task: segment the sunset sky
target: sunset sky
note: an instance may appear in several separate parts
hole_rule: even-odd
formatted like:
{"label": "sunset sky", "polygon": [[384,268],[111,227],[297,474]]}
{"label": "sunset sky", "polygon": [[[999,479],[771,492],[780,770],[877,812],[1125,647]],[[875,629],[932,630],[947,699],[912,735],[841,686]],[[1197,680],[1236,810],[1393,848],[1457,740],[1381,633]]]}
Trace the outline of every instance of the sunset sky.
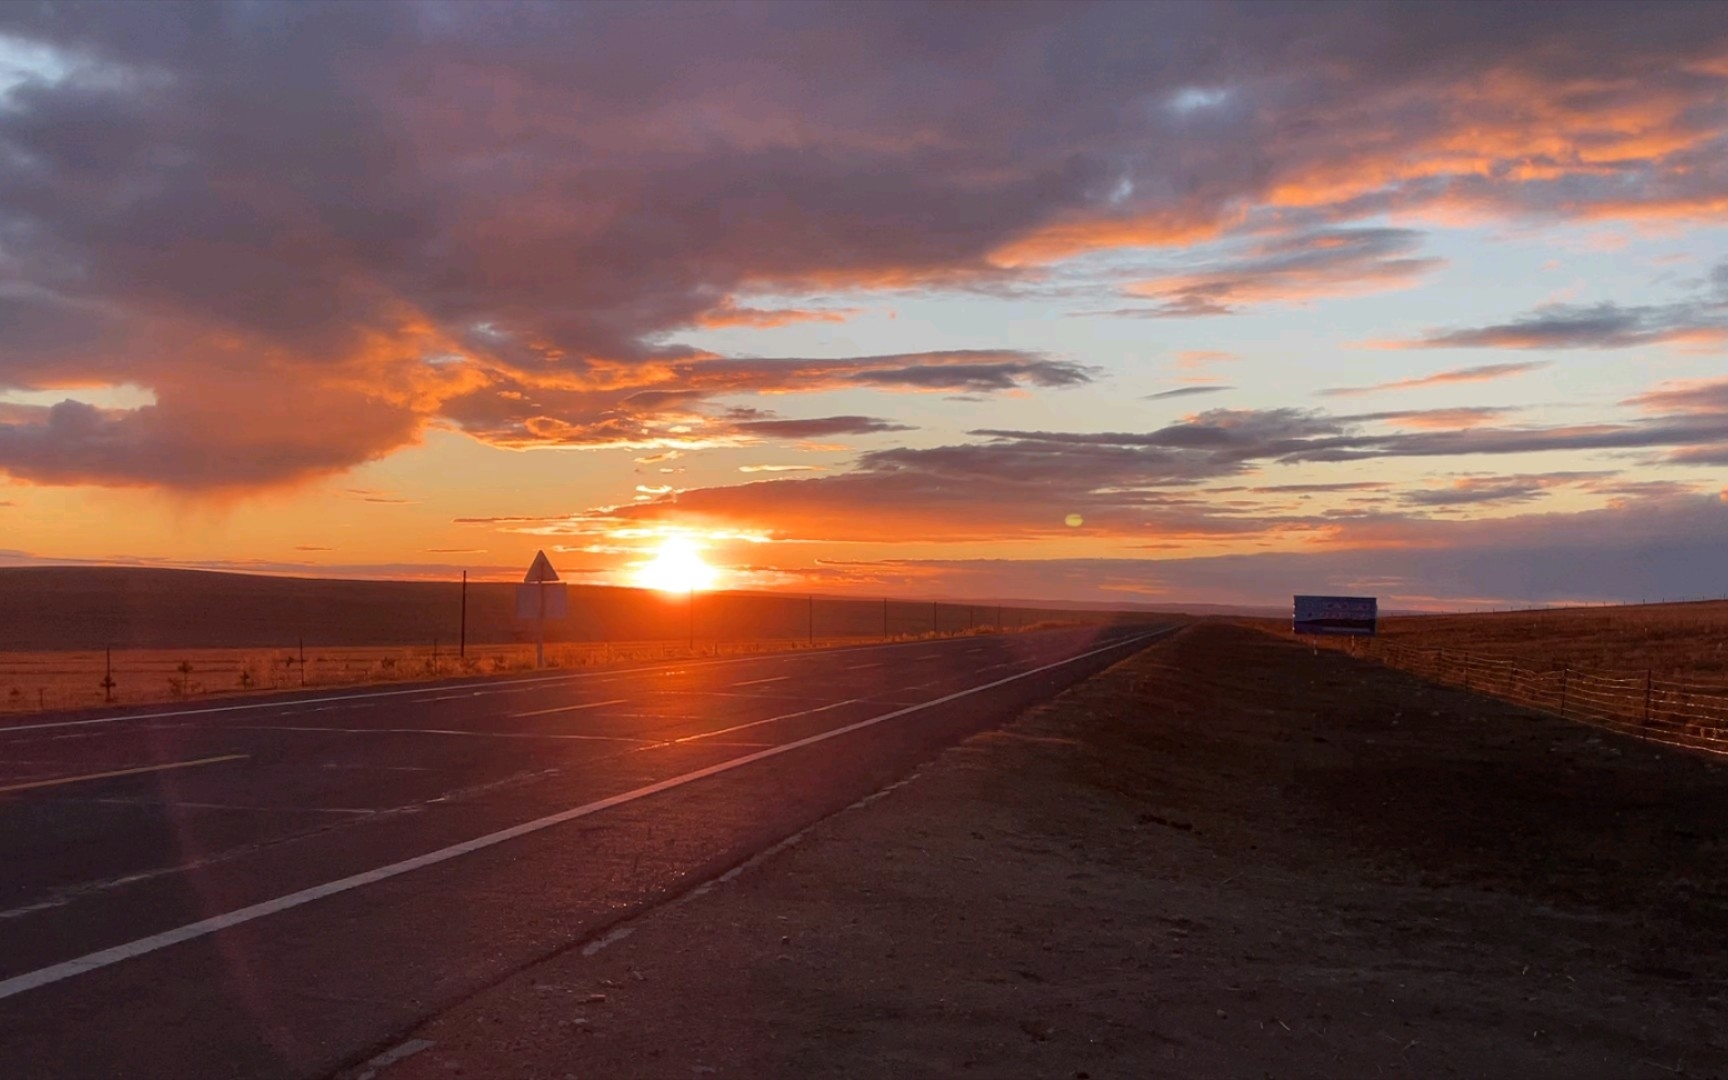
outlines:
{"label": "sunset sky", "polygon": [[0,563],[95,561],[382,577],[518,576],[541,547],[570,581],[624,582],[672,536],[721,569],[720,586],[886,595],[1269,604],[1301,591],[1365,592],[1401,608],[1728,594],[1728,5],[1602,4],[514,5],[487,3],[0,6]]}

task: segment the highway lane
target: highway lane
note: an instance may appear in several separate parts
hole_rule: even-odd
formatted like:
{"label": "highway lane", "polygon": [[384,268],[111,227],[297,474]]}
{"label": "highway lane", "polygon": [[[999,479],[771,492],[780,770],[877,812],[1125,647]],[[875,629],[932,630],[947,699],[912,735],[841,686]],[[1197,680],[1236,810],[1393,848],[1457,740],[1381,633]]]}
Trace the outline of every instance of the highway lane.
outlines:
{"label": "highway lane", "polygon": [[143,710],[0,725],[0,1072],[1,1076],[318,1076],[444,1005],[748,855],[901,775],[930,752],[1130,653],[1158,628],[1136,626],[980,637],[454,684],[332,692],[237,704]]}

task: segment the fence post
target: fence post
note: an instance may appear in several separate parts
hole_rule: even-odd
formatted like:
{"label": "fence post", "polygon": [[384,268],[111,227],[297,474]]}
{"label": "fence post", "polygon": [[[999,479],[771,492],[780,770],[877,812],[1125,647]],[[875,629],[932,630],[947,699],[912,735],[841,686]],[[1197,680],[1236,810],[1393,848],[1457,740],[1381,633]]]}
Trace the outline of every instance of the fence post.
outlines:
{"label": "fence post", "polygon": [[813,647],[814,641],[814,600],[813,596],[807,597],[808,607],[808,617],[807,628],[808,644]]}
{"label": "fence post", "polygon": [[889,600],[885,597],[882,602],[883,624],[883,638],[885,642],[889,639]]}
{"label": "fence post", "polygon": [[306,684],[306,677],[304,643],[303,635],[298,640],[300,684],[303,688]]}
{"label": "fence post", "polygon": [[105,676],[101,685],[104,690],[104,697],[105,703],[113,703],[112,691],[116,685],[112,677],[111,646],[105,646]]}
{"label": "fence post", "polygon": [[1644,722],[1647,726],[1651,721],[1653,680],[1651,669],[1647,668],[1646,673],[1646,684],[1644,698]]}
{"label": "fence post", "polygon": [[1563,720],[1566,716],[1566,708],[1569,677],[1569,666],[1563,665],[1559,704],[1559,714]]}

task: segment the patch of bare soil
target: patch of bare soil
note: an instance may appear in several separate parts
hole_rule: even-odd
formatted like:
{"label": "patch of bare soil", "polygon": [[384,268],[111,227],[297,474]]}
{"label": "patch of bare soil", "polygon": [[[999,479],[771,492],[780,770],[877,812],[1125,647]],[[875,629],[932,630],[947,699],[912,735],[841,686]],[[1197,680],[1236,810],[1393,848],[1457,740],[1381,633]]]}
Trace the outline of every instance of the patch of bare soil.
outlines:
{"label": "patch of bare soil", "polygon": [[386,1080],[462,1077],[585,1078],[982,1076],[995,1078],[1728,1077],[1725,1029],[1728,771],[1718,764],[1607,735],[1234,626],[1206,624],[1155,647],[997,731],[949,751],[888,797],[819,824],[798,843],[705,894],[647,915],[604,950],[575,950],[521,974],[414,1033],[396,1063],[365,1068]]}

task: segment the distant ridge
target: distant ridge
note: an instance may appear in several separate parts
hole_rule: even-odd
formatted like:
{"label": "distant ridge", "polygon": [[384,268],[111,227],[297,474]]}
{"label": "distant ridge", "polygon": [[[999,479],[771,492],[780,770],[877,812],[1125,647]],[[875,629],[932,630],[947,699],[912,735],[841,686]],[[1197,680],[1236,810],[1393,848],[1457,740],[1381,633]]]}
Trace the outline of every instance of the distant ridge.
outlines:
{"label": "distant ridge", "polygon": [[[454,645],[460,632],[460,583],[287,577],[212,571],[142,567],[49,566],[0,568],[0,652],[119,648],[290,648],[303,638],[307,645]],[[690,615],[684,596],[621,587],[570,585],[572,619],[548,624],[548,640],[655,640],[689,635]],[[697,638],[801,637],[809,632],[809,608],[803,595],[711,592],[695,598]],[[525,640],[529,630],[514,618],[514,582],[473,582],[468,587],[467,639],[471,646]],[[874,635],[882,632],[881,600],[825,597],[817,599],[817,635]],[[1103,621],[1129,608],[1002,601],[1006,623],[1022,625],[1042,619],[1083,617]],[[930,629],[931,599],[909,599],[890,602],[890,632],[917,633]],[[942,601],[944,631],[991,620],[997,601]]]}

